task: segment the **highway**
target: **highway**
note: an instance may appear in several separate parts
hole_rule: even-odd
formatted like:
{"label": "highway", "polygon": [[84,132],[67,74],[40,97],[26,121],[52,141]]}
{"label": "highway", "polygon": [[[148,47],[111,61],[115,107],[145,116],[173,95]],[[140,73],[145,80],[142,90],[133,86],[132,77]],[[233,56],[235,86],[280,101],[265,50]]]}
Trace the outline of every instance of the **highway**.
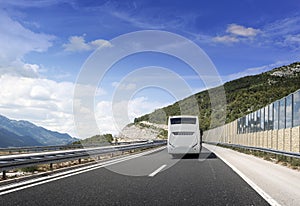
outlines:
{"label": "highway", "polygon": [[0,205],[81,205],[186,205],[268,205],[268,203],[240,177],[220,159],[206,148],[202,148],[200,157],[187,156],[177,159],[172,159],[165,149],[161,149],[154,152],[143,155],[138,155],[123,161],[116,161],[101,167],[92,169],[86,171],[52,180],[40,184],[32,185],[28,184],[24,189],[7,191],[3,193],[0,192]]}

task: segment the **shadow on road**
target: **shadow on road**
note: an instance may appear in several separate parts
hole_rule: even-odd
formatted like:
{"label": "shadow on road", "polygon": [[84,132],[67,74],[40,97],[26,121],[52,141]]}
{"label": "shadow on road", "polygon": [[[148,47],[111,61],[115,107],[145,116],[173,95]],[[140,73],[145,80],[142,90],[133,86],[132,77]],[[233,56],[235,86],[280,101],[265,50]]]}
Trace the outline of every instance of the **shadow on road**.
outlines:
{"label": "shadow on road", "polygon": [[192,154],[176,155],[172,155],[172,158],[175,159],[216,159],[217,157],[214,153],[210,152],[202,152],[199,154]]}
{"label": "shadow on road", "polygon": [[218,157],[212,152],[201,152],[199,156],[199,159],[215,159]]}

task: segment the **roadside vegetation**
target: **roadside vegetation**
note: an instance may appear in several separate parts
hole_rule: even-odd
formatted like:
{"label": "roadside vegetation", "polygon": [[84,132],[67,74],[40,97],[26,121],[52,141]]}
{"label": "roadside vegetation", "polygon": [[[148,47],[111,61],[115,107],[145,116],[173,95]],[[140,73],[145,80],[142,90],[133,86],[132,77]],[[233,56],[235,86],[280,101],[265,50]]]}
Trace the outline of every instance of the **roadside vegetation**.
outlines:
{"label": "roadside vegetation", "polygon": [[84,139],[82,140],[76,141],[71,144],[75,145],[77,144],[90,145],[100,145],[111,144],[113,142],[114,138],[112,134],[104,134],[102,135],[95,135],[89,138]]}

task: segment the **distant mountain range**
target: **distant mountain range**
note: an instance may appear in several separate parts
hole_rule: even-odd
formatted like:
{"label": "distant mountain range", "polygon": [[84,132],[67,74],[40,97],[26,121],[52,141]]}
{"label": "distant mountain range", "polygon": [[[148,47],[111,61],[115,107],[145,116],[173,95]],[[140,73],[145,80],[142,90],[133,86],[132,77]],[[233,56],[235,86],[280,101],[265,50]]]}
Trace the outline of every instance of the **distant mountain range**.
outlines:
{"label": "distant mountain range", "polygon": [[71,143],[77,140],[76,138],[72,138],[70,135],[57,132],[48,130],[42,127],[37,126],[30,122],[21,120],[20,121],[12,120],[0,115],[0,148],[11,147],[37,146],[65,145]]}
{"label": "distant mountain range", "polygon": [[[157,109],[153,112],[137,118],[133,121],[136,123],[143,121],[148,121],[154,123],[167,124],[167,116],[180,115],[180,106],[185,109],[185,113],[191,115],[198,115],[202,129],[206,130],[210,128],[211,122],[213,122],[212,127],[215,127],[221,124],[225,121],[227,123],[233,121],[238,118],[257,110],[299,89],[300,89],[300,62],[296,62],[286,66],[282,66],[261,74],[243,77],[226,83],[223,85],[225,92],[227,104],[226,107],[226,117],[223,117],[223,112],[220,111],[219,116],[217,108],[214,112],[215,116],[211,117],[212,112],[208,89],[186,98],[166,107]],[[196,98],[200,114],[196,113],[195,109],[193,109],[191,99]],[[211,89],[209,93],[218,95],[218,91],[220,91],[221,86]]]}

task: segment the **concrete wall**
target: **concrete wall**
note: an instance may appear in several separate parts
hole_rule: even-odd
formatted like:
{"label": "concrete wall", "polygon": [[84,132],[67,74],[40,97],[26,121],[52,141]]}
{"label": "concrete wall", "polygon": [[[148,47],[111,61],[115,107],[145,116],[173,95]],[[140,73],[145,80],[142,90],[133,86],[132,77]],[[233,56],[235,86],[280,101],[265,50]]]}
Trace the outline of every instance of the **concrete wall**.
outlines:
{"label": "concrete wall", "polygon": [[234,121],[223,126],[209,130],[204,132],[203,140],[209,142],[216,142],[234,144],[238,144],[248,146],[261,147],[265,148],[269,148],[277,150],[293,152],[300,153],[300,126],[291,128],[276,130],[272,130],[260,132],[241,134],[237,134],[237,121]]}

